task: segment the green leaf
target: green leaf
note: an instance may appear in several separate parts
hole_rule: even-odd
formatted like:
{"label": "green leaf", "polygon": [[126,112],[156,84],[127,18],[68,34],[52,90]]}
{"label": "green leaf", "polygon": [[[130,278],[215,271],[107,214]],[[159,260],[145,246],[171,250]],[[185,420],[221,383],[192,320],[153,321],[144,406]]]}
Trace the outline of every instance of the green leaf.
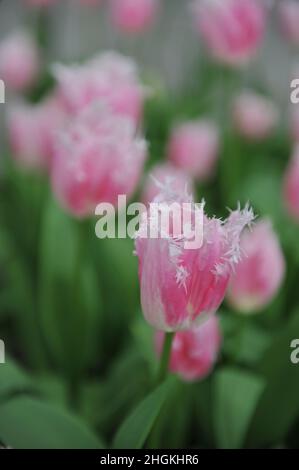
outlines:
{"label": "green leaf", "polygon": [[221,448],[241,448],[244,442],[249,425],[257,403],[264,386],[263,381],[258,377],[250,373],[245,372],[238,369],[228,368],[219,371],[214,377],[214,425],[215,429],[217,446]]}
{"label": "green leaf", "polygon": [[24,391],[29,389],[33,389],[33,385],[31,381],[27,375],[10,359],[5,363],[0,365],[0,401],[7,396],[11,394]]}
{"label": "green leaf", "polygon": [[299,416],[299,399],[298,395],[299,385],[299,370],[298,365],[292,364],[290,357],[292,351],[290,347],[291,341],[299,336],[299,313],[297,313],[291,319],[285,328],[272,342],[260,364],[260,370],[268,383],[259,401],[248,436],[248,445],[252,447],[257,447],[280,444],[296,420]]}
{"label": "green leaf", "polygon": [[113,447],[116,448],[122,448],[137,449],[143,446],[150,432],[171,389],[175,384],[173,377],[170,377],[153,392],[145,398],[129,416],[124,422],[118,431],[114,440]]}
{"label": "green leaf", "polygon": [[26,397],[21,398],[15,398],[0,406],[0,439],[4,444],[17,449],[98,449],[102,447],[100,442],[94,434],[79,420],[75,417],[59,408],[47,403]]}

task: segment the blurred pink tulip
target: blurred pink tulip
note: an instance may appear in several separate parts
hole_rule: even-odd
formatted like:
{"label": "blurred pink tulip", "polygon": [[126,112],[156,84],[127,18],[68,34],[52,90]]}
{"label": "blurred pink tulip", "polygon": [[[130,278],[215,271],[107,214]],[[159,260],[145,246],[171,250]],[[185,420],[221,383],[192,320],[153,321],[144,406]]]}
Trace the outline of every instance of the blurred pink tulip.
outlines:
{"label": "blurred pink tulip", "polygon": [[122,31],[128,33],[139,33],[149,29],[152,25],[157,15],[159,4],[159,0],[110,0],[112,21],[117,28]]}
{"label": "blurred pink tulip", "polygon": [[299,21],[299,3],[294,0],[285,0],[280,2],[279,7],[279,15],[281,26],[282,31],[285,37],[289,42],[295,46],[299,46],[299,31],[298,27]]}
{"label": "blurred pink tulip", "polygon": [[246,231],[241,238],[241,247],[244,257],[236,267],[235,271],[231,279],[228,291],[228,299],[231,305],[239,311],[248,314],[256,312],[265,307],[274,297],[282,283],[285,271],[285,260],[277,237],[272,228],[271,223],[267,220],[261,220],[253,227],[252,231]]}
{"label": "blurred pink tulip", "polygon": [[239,134],[243,136],[249,140],[258,141],[268,137],[278,123],[279,113],[275,105],[269,99],[250,91],[244,91],[237,97],[235,99],[233,103],[233,119],[234,125]]}
{"label": "blurred pink tulip", "polygon": [[37,77],[39,70],[39,55],[37,47],[30,35],[23,31],[19,31],[10,35],[0,43],[0,76],[8,88],[14,91],[20,92],[23,91],[33,84]]}
{"label": "blurred pink tulip", "polygon": [[41,170],[46,170],[50,168],[53,151],[53,145],[55,133],[60,127],[64,125],[65,117],[64,113],[55,97],[50,97],[41,103],[36,105],[24,104],[17,104],[10,107],[8,114],[8,130],[12,151],[12,155],[18,163],[25,167]]}
{"label": "blurred pink tulip", "polygon": [[195,18],[195,24],[205,43],[216,59],[228,64],[235,65],[246,63],[256,52],[263,38],[266,20],[266,9],[261,0],[195,0],[193,5],[193,10]]}
{"label": "blurred pink tulip", "polygon": [[96,103],[84,111],[70,123],[69,128],[59,136],[54,154],[52,169],[52,185],[54,193],[61,204],[73,215],[81,218],[92,215],[97,205],[101,202],[117,204],[118,195],[130,196],[136,188],[140,178],[146,156],[146,148],[145,141],[136,136],[136,127],[133,121],[129,118],[115,114],[102,104]]}
{"label": "blurred pink tulip", "polygon": [[293,156],[287,168],[284,180],[284,198],[286,207],[290,215],[299,223],[299,146],[297,145],[294,152]]}
{"label": "blurred pink tulip", "polygon": [[[192,381],[205,378],[210,373],[217,359],[222,339],[218,318],[214,314],[208,320],[198,327],[190,330],[177,332],[173,339],[169,365],[170,371],[179,374],[184,381]],[[164,332],[158,331],[155,338],[156,348],[159,355],[161,354],[164,340]]]}
{"label": "blurred pink tulip", "polygon": [[179,192],[190,191],[192,188],[192,184],[189,177],[181,170],[168,163],[163,164],[158,164],[152,168],[149,175],[148,175],[142,195],[142,200],[144,204],[148,204],[153,201],[160,192],[162,187],[168,186],[174,189],[174,191]]}
{"label": "blurred pink tulip", "polygon": [[[198,228],[203,236],[203,241],[200,247],[193,249],[186,245],[185,226],[180,237],[176,235],[165,237],[159,226],[158,238],[145,236],[148,232],[148,227],[152,220],[150,211],[144,214],[135,242],[136,253],[139,259],[139,277],[141,289],[141,303],[145,319],[156,329],[166,331],[174,331],[188,329],[198,325],[217,310],[223,299],[234,265],[238,263],[240,256],[239,241],[240,235],[245,226],[251,222],[253,218],[252,210],[247,207],[242,211],[238,210],[232,212],[226,221],[214,218],[210,219],[204,215],[203,226],[194,227],[194,216],[192,222],[193,235],[200,235],[194,231]],[[167,189],[166,194],[161,194],[154,200],[168,204],[176,203],[173,213],[173,220],[183,208],[182,204],[188,202],[185,194],[176,196],[171,191],[171,198]],[[191,234],[189,220],[187,233]]]}
{"label": "blurred pink tulip", "polygon": [[145,90],[142,86],[139,80],[136,64],[133,60],[114,52],[107,52],[89,61],[82,65],[75,65],[71,66],[57,65],[53,68],[55,77],[58,81],[58,91],[65,105],[68,112],[73,115],[79,112],[91,103],[101,100],[110,106],[115,112],[133,118],[136,122],[141,118],[145,94]]}
{"label": "blurred pink tulip", "polygon": [[218,157],[219,145],[219,137],[217,127],[211,122],[203,120],[186,122],[174,128],[170,140],[168,147],[168,156],[171,162],[188,173],[191,176],[200,181],[208,179],[212,174],[214,170],[216,161]]}

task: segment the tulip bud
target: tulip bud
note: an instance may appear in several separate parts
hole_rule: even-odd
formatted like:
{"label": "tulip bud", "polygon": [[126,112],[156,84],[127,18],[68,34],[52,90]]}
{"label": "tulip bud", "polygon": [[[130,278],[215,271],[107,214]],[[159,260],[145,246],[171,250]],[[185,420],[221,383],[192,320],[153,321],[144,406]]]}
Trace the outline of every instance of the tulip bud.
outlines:
{"label": "tulip bud", "polygon": [[299,20],[299,3],[294,0],[285,0],[280,2],[279,7],[279,16],[282,32],[287,40],[294,46],[299,46],[299,32],[298,28]]}
{"label": "tulip bud", "polygon": [[52,185],[54,193],[62,205],[73,215],[79,217],[86,217],[92,215],[97,205],[102,202],[116,204],[119,195],[131,196],[139,181],[146,155],[146,148],[145,141],[136,135],[136,128],[133,122],[129,118],[117,115],[101,104],[95,104],[83,112],[71,122],[69,128],[60,134],[56,142],[52,167]]}
{"label": "tulip bud", "polygon": [[265,220],[261,220],[253,227],[252,231],[246,231],[241,238],[241,249],[244,253],[244,257],[236,267],[233,275],[231,279],[228,291],[228,299],[231,305],[241,312],[249,314],[260,310],[266,306],[273,298],[281,285],[285,271],[285,260],[277,237],[269,221]]}
{"label": "tulip bud", "polygon": [[51,97],[36,105],[24,104],[26,103],[12,105],[9,109],[7,122],[8,128],[9,138],[12,150],[12,157],[21,165],[33,169],[42,170],[46,170],[50,168],[53,151],[53,144],[56,131],[64,124],[65,118],[64,113],[59,104],[59,102],[55,97]]}
{"label": "tulip bud", "polygon": [[26,32],[19,32],[12,34],[2,41],[0,45],[0,77],[5,83],[7,87],[13,91],[21,92],[31,86],[36,78],[39,70],[39,56],[37,47],[32,38]]}
{"label": "tulip bud", "polygon": [[286,207],[290,215],[299,223],[299,146],[297,145],[294,152],[293,156],[288,166],[284,179],[284,199]]}
{"label": "tulip bud", "polygon": [[[198,327],[189,330],[176,332],[173,339],[169,364],[169,370],[178,374],[184,381],[192,381],[205,378],[210,373],[217,359],[222,339],[218,318],[214,314],[208,320]],[[156,350],[160,356],[163,348],[164,336],[164,332],[158,331],[155,338]]]}
{"label": "tulip bud", "polygon": [[171,162],[186,172],[191,176],[200,181],[210,178],[214,170],[218,156],[219,144],[219,138],[218,131],[215,125],[211,122],[203,120],[199,121],[192,121],[184,123],[175,127],[172,133],[168,147],[168,156]]}
{"label": "tulip bud", "polygon": [[158,10],[158,0],[110,0],[112,21],[117,28],[122,31],[128,33],[140,33],[150,28],[155,20]]}
{"label": "tulip bud", "polygon": [[239,65],[247,62],[256,52],[263,38],[265,27],[266,13],[266,9],[261,0],[195,0],[193,9],[195,20],[195,25],[207,47],[215,58],[225,63],[233,65]]}
{"label": "tulip bud", "polygon": [[278,110],[272,102],[264,97],[256,94],[250,91],[246,91],[241,94],[234,100],[233,107],[233,119],[234,125],[239,134],[249,140],[258,141],[268,137],[277,124],[279,115]]}
{"label": "tulip bud", "polygon": [[140,84],[136,66],[134,61],[117,53],[111,52],[107,52],[93,59],[82,65],[75,65],[71,66],[57,65],[53,67],[54,74],[58,82],[58,92],[66,106],[66,110],[72,115],[77,114],[89,105],[97,101],[101,101],[105,103],[114,111],[122,115],[128,116],[137,121],[141,118],[145,90]]}
{"label": "tulip bud", "polygon": [[155,165],[154,169],[151,169],[150,173],[146,180],[144,189],[142,195],[142,200],[145,205],[147,205],[155,199],[158,195],[162,188],[167,186],[171,187],[174,191],[182,193],[191,189],[192,185],[189,177],[182,171],[169,163]]}
{"label": "tulip bud", "polygon": [[[158,330],[169,331],[175,331],[192,328],[198,325],[210,315],[216,312],[222,301],[234,266],[240,259],[239,237],[244,227],[253,220],[252,210],[247,207],[242,211],[238,210],[232,212],[226,221],[214,218],[210,219],[206,216],[201,217],[199,209],[203,210],[203,204],[199,207],[193,205],[191,198],[186,209],[186,195],[175,195],[166,192],[159,195],[154,202],[159,202],[164,207],[163,202],[170,210],[171,227],[180,219],[182,225],[181,233],[169,230],[165,235],[165,226],[154,220],[154,228],[158,230],[158,236],[148,236],[153,222],[151,211],[145,213],[136,236],[135,246],[137,255],[139,259],[139,276],[141,292],[141,302],[144,315],[147,321]],[[185,218],[187,207],[192,217]],[[190,239],[196,240],[196,244],[190,244]]]}

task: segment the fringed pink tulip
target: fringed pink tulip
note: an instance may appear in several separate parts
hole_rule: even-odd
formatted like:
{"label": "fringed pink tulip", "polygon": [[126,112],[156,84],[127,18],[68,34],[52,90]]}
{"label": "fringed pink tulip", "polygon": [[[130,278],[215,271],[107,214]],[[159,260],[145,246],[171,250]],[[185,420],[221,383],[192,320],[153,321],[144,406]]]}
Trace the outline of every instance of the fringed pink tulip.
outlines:
{"label": "fringed pink tulip", "polygon": [[[211,371],[217,359],[222,339],[218,318],[214,314],[204,323],[198,327],[190,330],[177,332],[173,339],[169,364],[170,371],[176,373],[185,381],[193,381],[205,378]],[[160,355],[162,351],[164,339],[164,333],[159,331],[156,334],[155,340],[157,352]]]}
{"label": "fringed pink tulip", "polygon": [[253,227],[252,231],[246,231],[241,238],[241,249],[244,254],[243,258],[237,266],[231,279],[228,291],[228,299],[231,305],[239,311],[247,314],[254,313],[264,308],[273,298],[281,285],[285,271],[285,260],[277,237],[273,230],[269,221],[265,220],[261,220]]}
{"label": "fringed pink tulip", "polygon": [[68,112],[73,115],[81,111],[87,106],[97,101],[101,101],[109,105],[114,112],[133,118],[136,122],[141,118],[145,91],[139,80],[137,69],[134,61],[117,53],[109,52],[101,55],[93,59],[82,65],[76,65],[70,66],[58,65],[54,66],[54,74],[58,82],[58,91],[65,105]]}
{"label": "fringed pink tulip", "polygon": [[144,189],[142,195],[142,199],[143,203],[147,205],[155,199],[158,195],[163,187],[168,187],[172,188],[176,192],[181,192],[188,191],[192,190],[192,183],[190,179],[185,172],[175,167],[169,163],[165,163],[163,164],[159,164],[152,168],[146,180]]}
{"label": "fringed pink tulip", "polygon": [[[139,259],[139,275],[141,290],[141,302],[144,315],[147,321],[158,330],[167,331],[175,331],[187,329],[197,326],[209,316],[216,312],[222,301],[233,269],[240,259],[240,250],[239,243],[240,235],[246,225],[250,224],[253,218],[252,210],[247,207],[242,211],[238,210],[232,212],[226,221],[214,218],[203,217],[203,224],[195,225],[198,220],[198,212],[185,223],[183,216],[183,226],[181,234],[169,231],[169,236],[165,236],[163,224],[157,223],[158,237],[148,236],[149,228],[153,222],[152,214],[148,210],[144,215],[135,242],[136,253]],[[170,194],[161,194],[154,200],[169,205],[176,202],[172,217],[172,221],[180,217],[181,209],[184,210],[184,203],[188,201],[185,195],[178,196],[170,192]],[[192,250],[185,240],[195,237],[202,236],[202,243]],[[190,213],[197,210],[191,205]]]}
{"label": "fringed pink tulip", "polygon": [[112,21],[119,30],[128,33],[139,33],[143,32],[151,27],[157,15],[159,3],[159,0],[110,0]]}
{"label": "fringed pink tulip", "polygon": [[233,107],[233,119],[234,125],[239,134],[249,140],[258,141],[267,138],[274,129],[278,122],[279,115],[278,110],[274,104],[269,99],[250,91],[245,91],[234,100]]}
{"label": "fringed pink tulip", "polygon": [[112,112],[105,106],[96,103],[79,115],[70,125],[69,129],[62,133],[56,143],[52,167],[52,186],[55,194],[62,206],[75,216],[82,218],[93,214],[97,205],[102,202],[117,204],[118,195],[131,196],[139,181],[146,155],[146,142],[136,135],[136,127],[132,120],[126,117],[117,115]]}
{"label": "fringed pink tulip", "polygon": [[284,199],[286,207],[290,215],[299,223],[299,146],[297,145],[295,149],[294,154],[290,162],[285,175],[284,182]]}
{"label": "fringed pink tulip", "polygon": [[266,18],[266,9],[263,1],[259,0],[195,0],[193,9],[196,26],[203,40],[215,58],[225,63],[233,65],[239,65],[247,62],[256,52],[263,38],[264,34]]}
{"label": "fringed pink tulip", "polygon": [[292,0],[282,0],[279,5],[279,17],[282,31],[285,37],[291,44],[295,46],[299,46],[299,31],[298,27],[299,21],[299,5],[298,1]]}
{"label": "fringed pink tulip", "polygon": [[199,181],[208,179],[213,173],[218,156],[219,146],[219,140],[218,129],[212,122],[203,120],[187,122],[177,126],[173,131],[170,140],[168,148],[168,156],[171,162]]}
{"label": "fringed pink tulip", "polygon": [[32,105],[23,103],[14,105],[9,109],[7,123],[13,158],[21,165],[32,169],[43,170],[48,170],[51,164],[51,160],[53,155],[53,146],[55,135],[59,128],[64,125],[65,117],[64,113],[55,97],[50,97],[40,104]]}
{"label": "fringed pink tulip", "polygon": [[25,90],[33,84],[37,77],[39,70],[39,55],[37,47],[31,36],[24,32],[18,32],[12,34],[2,41],[0,45],[0,77],[5,83],[7,87],[13,91],[20,92]]}

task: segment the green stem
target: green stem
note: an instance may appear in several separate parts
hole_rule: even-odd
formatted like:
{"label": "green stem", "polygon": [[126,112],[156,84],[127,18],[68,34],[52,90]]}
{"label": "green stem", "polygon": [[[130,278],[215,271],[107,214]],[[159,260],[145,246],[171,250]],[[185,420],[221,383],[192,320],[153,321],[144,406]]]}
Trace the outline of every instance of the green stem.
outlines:
{"label": "green stem", "polygon": [[171,348],[174,335],[173,331],[170,333],[165,333],[165,335],[162,354],[161,356],[160,365],[157,378],[158,378],[158,383],[159,383],[163,382],[167,375],[170,357],[171,352]]}

